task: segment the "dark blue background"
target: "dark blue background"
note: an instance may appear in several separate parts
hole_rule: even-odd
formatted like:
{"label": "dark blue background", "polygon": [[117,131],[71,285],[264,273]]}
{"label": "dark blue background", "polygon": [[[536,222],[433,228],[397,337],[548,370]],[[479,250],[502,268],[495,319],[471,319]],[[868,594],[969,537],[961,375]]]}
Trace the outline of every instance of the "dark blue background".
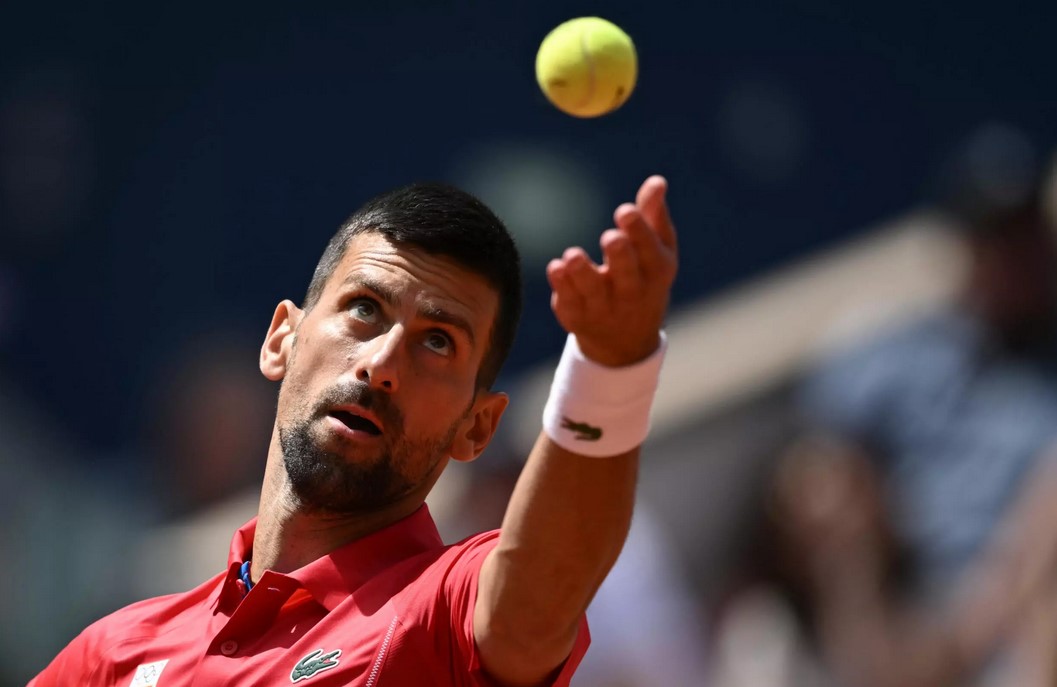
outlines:
{"label": "dark blue background", "polygon": [[[26,143],[17,125],[0,150],[15,171],[44,148],[82,193],[43,241],[10,191],[0,207],[1,360],[4,374],[92,452],[111,453],[127,444],[142,425],[151,381],[175,352],[205,331],[223,327],[262,337],[277,300],[302,295],[315,261],[336,225],[371,194],[415,179],[445,178],[462,151],[482,140],[542,141],[569,151],[599,173],[610,206],[630,198],[641,179],[655,170],[667,174],[682,243],[682,266],[674,300],[685,303],[931,200],[937,170],[959,141],[986,121],[1006,121],[1026,132],[1042,152],[1054,145],[1057,87],[1053,12],[1047,3],[856,2],[818,1],[680,4],[656,2],[558,3],[344,3],[323,9],[264,3],[196,9],[186,4],[121,3],[7,8],[0,22],[0,113],[9,117],[19,103],[58,100],[75,122],[72,140]],[[601,14],[626,28],[639,47],[640,86],[623,110],[586,122],[562,115],[547,104],[534,82],[533,59],[540,40],[556,23],[581,14]],[[778,174],[752,173],[753,160],[732,147],[719,117],[730,94],[747,85],[763,88],[791,106],[801,143],[791,164]],[[540,269],[528,273],[526,318],[508,372],[556,352],[563,336],[548,310]]]}

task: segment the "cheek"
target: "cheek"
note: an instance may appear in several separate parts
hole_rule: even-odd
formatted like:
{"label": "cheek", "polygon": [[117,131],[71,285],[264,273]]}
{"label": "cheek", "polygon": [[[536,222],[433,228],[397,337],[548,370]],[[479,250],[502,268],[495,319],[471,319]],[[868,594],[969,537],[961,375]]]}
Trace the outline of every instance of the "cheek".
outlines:
{"label": "cheek", "polygon": [[306,406],[310,405],[312,387],[311,380],[312,360],[301,350],[295,349],[280,387],[277,406],[277,413],[280,418],[288,417],[292,414],[296,415],[301,413]]}
{"label": "cheek", "polygon": [[288,372],[282,381],[280,387],[277,402],[276,416],[281,425],[291,416],[293,409],[301,398],[302,394],[297,384],[296,377]]}
{"label": "cheek", "polygon": [[445,380],[439,380],[431,384],[421,384],[413,395],[413,404],[404,409],[406,416],[418,418],[417,426],[427,430],[434,435],[441,434],[449,430],[451,426],[463,418],[473,399],[472,385]]}

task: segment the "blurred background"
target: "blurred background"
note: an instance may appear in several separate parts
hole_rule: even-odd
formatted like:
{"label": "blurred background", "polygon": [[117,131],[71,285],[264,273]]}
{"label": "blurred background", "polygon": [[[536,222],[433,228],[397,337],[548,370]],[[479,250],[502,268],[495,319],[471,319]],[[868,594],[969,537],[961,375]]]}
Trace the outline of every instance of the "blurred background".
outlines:
{"label": "blurred background", "polygon": [[[527,304],[517,343],[499,385],[514,397],[499,437],[480,462],[448,474],[430,503],[447,540],[496,524],[538,423],[549,375],[564,338],[549,310],[543,266],[569,244],[596,248],[612,212],[650,172],[665,173],[682,244],[670,326],[672,344],[641,482],[640,506],[625,553],[591,609],[594,644],[576,685],[836,685],[1053,684],[1057,655],[1057,516],[1050,464],[1057,424],[1052,151],[1057,144],[1057,72],[1051,37],[1055,10],[1042,3],[842,3],[818,0],[686,6],[663,2],[409,2],[350,2],[326,8],[264,2],[251,7],[56,3],[0,8],[0,587],[0,684],[22,684],[91,620],[143,596],[184,590],[223,568],[231,532],[254,514],[277,390],[257,372],[257,351],[277,301],[302,296],[317,258],[339,223],[371,195],[414,180],[447,180],[478,194],[508,222],[524,253]],[[534,54],[545,33],[567,18],[596,13],[626,28],[640,51],[639,87],[623,109],[595,121],[571,119],[549,106],[534,82]]]}

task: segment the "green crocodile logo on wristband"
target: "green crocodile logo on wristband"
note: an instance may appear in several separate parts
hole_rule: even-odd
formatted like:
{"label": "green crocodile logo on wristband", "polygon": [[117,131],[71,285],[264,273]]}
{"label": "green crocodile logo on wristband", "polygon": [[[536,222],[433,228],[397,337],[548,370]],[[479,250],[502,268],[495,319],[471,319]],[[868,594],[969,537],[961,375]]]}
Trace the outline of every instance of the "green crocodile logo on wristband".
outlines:
{"label": "green crocodile logo on wristband", "polygon": [[575,421],[563,416],[561,427],[572,431],[576,433],[575,439],[586,441],[598,441],[602,436],[603,432],[601,428],[595,427],[585,423]]}

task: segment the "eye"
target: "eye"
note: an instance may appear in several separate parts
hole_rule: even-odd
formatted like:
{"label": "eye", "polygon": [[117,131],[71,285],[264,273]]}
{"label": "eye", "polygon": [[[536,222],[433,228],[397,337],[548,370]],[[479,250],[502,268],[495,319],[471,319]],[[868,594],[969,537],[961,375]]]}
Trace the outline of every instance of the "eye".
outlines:
{"label": "eye", "polygon": [[373,324],[378,320],[379,314],[378,304],[368,298],[356,298],[350,302],[349,311],[356,318],[365,322]]}
{"label": "eye", "polygon": [[451,354],[454,349],[454,345],[450,337],[445,333],[441,331],[433,331],[428,334],[425,341],[425,346],[429,349],[439,354],[447,356]]}

